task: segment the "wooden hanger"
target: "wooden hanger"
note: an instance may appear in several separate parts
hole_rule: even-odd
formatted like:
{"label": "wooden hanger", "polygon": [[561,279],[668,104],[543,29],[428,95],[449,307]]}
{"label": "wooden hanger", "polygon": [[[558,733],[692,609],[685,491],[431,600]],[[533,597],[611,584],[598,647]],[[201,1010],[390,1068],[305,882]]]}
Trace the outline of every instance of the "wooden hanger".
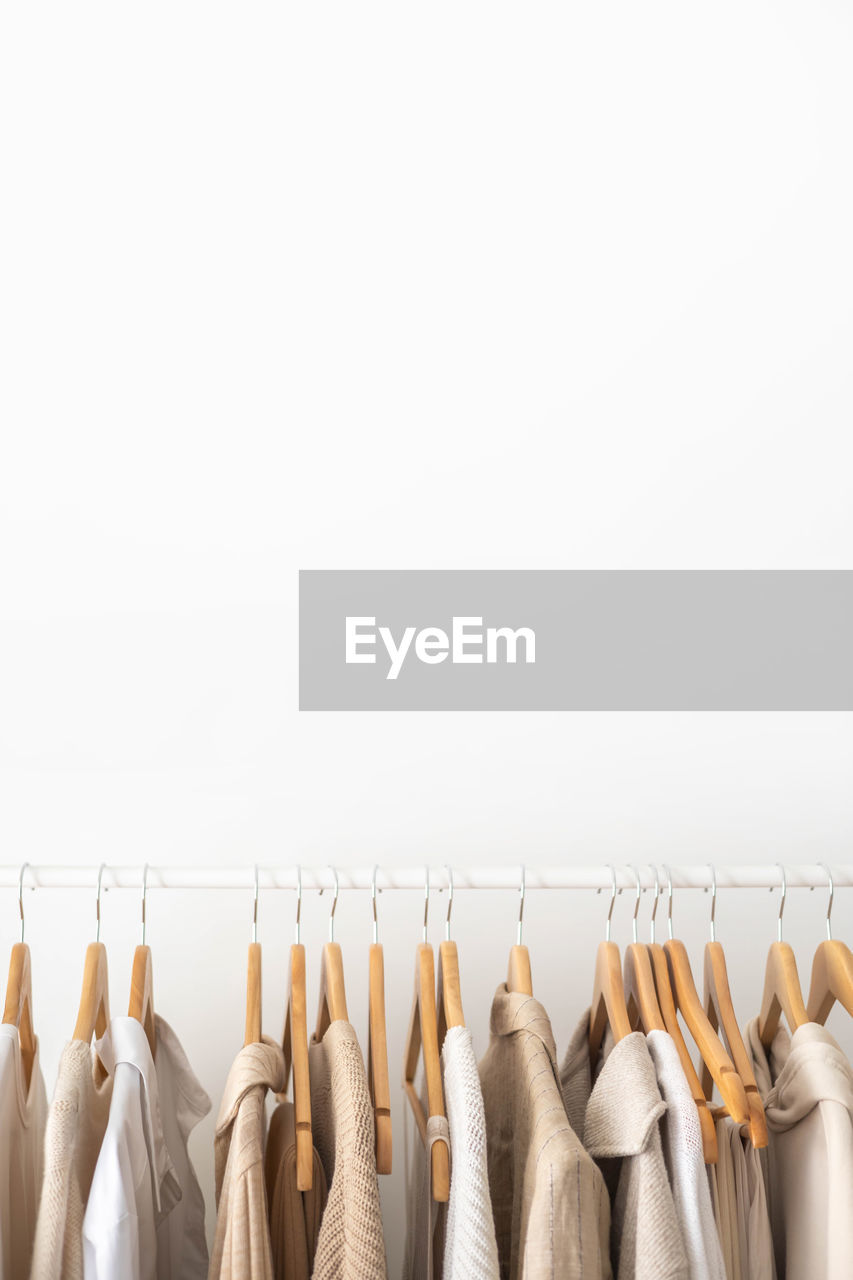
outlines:
{"label": "wooden hanger", "polygon": [[[672,988],[678,1010],[682,1015],[699,1050],[702,1061],[707,1067],[729,1114],[736,1124],[748,1124],[749,1115],[744,1085],[730,1057],[706,1014],[696,988],[687,952],[683,942],[670,936],[664,945]],[[668,930],[672,935],[672,880],[668,869],[664,867],[668,882]]]}
{"label": "wooden hanger", "polygon": [[777,941],[770,946],[766,965],[765,980],[758,1023],[759,1037],[765,1048],[769,1048],[777,1030],[783,1013],[792,1032],[809,1020],[800,984],[795,957],[792,948],[782,940],[782,920],[787,892],[787,882],[784,868],[780,865],[782,880],[780,906],[777,925]]}
{"label": "wooden hanger", "polygon": [[635,904],[632,922],[632,943],[625,948],[623,983],[630,1024],[635,1030],[639,1025],[646,1034],[652,1030],[666,1031],[658,999],[650,956],[645,946],[638,942],[638,915],[642,891],[640,875],[636,868],[631,866],[637,882]]}
{"label": "wooden hanger", "polygon": [[450,920],[454,892],[452,870],[448,865],[448,906],[445,927],[446,937],[439,947],[437,991],[437,1023],[439,1051],[442,1049],[447,1028],[457,1026],[465,1027],[462,1003],[457,944],[450,940]]}
{"label": "wooden hanger", "polygon": [[[763,1105],[758,1089],[750,1057],[746,1049],[734,1010],[723,947],[715,938],[716,879],[715,868],[711,866],[712,881],[711,916],[711,937],[704,949],[704,982],[705,1010],[710,1023],[716,1032],[721,1030],[725,1045],[744,1086],[749,1116],[749,1136],[754,1149],[768,1146],[768,1129]],[[702,1083],[706,1098],[712,1098],[713,1081],[707,1064],[703,1063]]]}
{"label": "wooden hanger", "polygon": [[612,914],[618,889],[615,869],[611,864],[609,868],[612,879],[612,892],[606,924],[605,940],[599,944],[596,957],[592,1004],[590,1018],[589,1049],[592,1062],[596,1061],[608,1024],[616,1043],[632,1033],[623,979],[621,959],[618,946],[611,940],[611,926]]}
{"label": "wooden hanger", "polygon": [[377,1174],[391,1174],[393,1148],[385,1002],[384,955],[382,945],[378,942],[377,897],[376,879],[378,868],[374,867],[371,889],[373,916],[373,939],[369,951],[368,1014],[368,1086],[374,1113],[374,1143]]}
{"label": "wooden hanger", "polygon": [[246,1011],[244,1046],[262,1042],[262,978],[261,947],[257,940],[259,885],[258,868],[255,864],[254,873],[254,900],[252,941],[248,947]]}
{"label": "wooden hanger", "polygon": [[156,1028],[154,1014],[153,987],[153,968],[151,950],[145,943],[146,929],[146,908],[148,865],[146,862],[143,873],[142,918],[142,943],[135,949],[131,979],[131,989],[128,1014],[143,1025],[152,1055],[153,1060],[156,1056]]}
{"label": "wooden hanger", "polygon": [[507,987],[508,991],[533,997],[532,971],[528,947],[522,944],[522,926],[526,887],[526,869],[522,867],[519,910],[516,944],[511,947],[508,966]]}
{"label": "wooden hanger", "polygon": [[809,1020],[824,1024],[833,1006],[838,1001],[849,1014],[853,1014],[853,954],[846,944],[832,937],[831,914],[834,896],[834,884],[831,872],[825,864],[820,864],[828,875],[830,893],[826,917],[827,938],[818,945],[814,957],[807,1009]]}
{"label": "wooden hanger", "polygon": [[320,1042],[332,1021],[342,1020],[348,1021],[342,952],[339,944],[334,942],[334,917],[339,894],[339,879],[337,871],[332,867],[335,887],[329,925],[329,942],[324,945],[321,959],[320,991],[318,1013],[314,1037],[315,1041]]}
{"label": "wooden hanger", "polygon": [[[415,988],[404,1054],[403,1087],[414,1115],[421,1139],[426,1145],[428,1136],[428,1118],[439,1117],[446,1118],[440,1064],[437,1021],[435,968],[433,948],[427,942],[427,921],[429,897],[429,873],[427,868],[423,939],[416,951]],[[431,1179],[433,1200],[446,1203],[449,1197],[450,1173],[449,1147],[444,1138],[438,1138],[431,1146]],[[419,1060],[423,1057],[428,1116],[415,1084]]]}
{"label": "wooden hanger", "polygon": [[37,1042],[33,1027],[31,959],[30,950],[24,939],[23,878],[29,863],[22,866],[19,878],[19,908],[21,923],[21,941],[12,947],[2,1023],[17,1027],[26,1091],[29,1092],[37,1049]]}
{"label": "wooden hanger", "polygon": [[305,949],[300,940],[301,899],[302,895],[301,869],[297,867],[297,910],[295,943],[290,947],[289,982],[282,1044],[285,1070],[282,1098],[286,1094],[292,1066],[293,1074],[293,1096],[296,1151],[297,1186],[299,1191],[311,1191],[313,1183],[313,1133],[309,1071]]}
{"label": "wooden hanger", "polygon": [[[96,908],[96,940],[87,947],[84,965],[84,971],[80,1003],[72,1039],[91,1044],[93,1037],[100,1039],[106,1034],[110,1023],[107,952],[104,944],[100,944],[100,905],[103,873],[106,865],[102,863],[98,870]],[[98,1074],[101,1081],[108,1075],[106,1065],[98,1058]]]}

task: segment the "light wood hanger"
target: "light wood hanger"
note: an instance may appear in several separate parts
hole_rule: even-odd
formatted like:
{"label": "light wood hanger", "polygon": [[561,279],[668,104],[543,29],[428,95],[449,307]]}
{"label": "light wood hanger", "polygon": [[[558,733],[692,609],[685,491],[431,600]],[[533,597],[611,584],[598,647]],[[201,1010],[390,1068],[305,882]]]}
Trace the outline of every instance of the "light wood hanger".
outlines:
{"label": "light wood hanger", "polygon": [[608,1024],[616,1043],[632,1033],[625,992],[619,948],[611,939],[611,924],[614,905],[618,890],[615,868],[610,864],[609,868],[612,879],[612,893],[607,917],[604,941],[599,944],[596,956],[592,1004],[590,1018],[589,1045],[591,1061],[596,1061]]}
{"label": "light wood hanger", "polygon": [[[110,1023],[107,952],[104,944],[100,944],[101,902],[102,880],[105,864],[101,864],[98,872],[96,906],[96,940],[87,947],[84,965],[84,971],[80,1003],[72,1039],[91,1044],[93,1037],[100,1039],[105,1035]],[[108,1075],[107,1066],[98,1058],[97,1073],[101,1081]]]}
{"label": "light wood hanger", "polygon": [[834,883],[830,869],[824,864],[820,864],[828,876],[830,893],[826,917],[826,939],[819,944],[814,955],[807,1009],[809,1020],[823,1025],[836,1001],[842,1005],[849,1014],[853,1014],[853,954],[846,944],[832,937],[831,915],[834,896]]}
{"label": "light wood hanger", "polygon": [[[427,924],[429,897],[429,872],[427,867],[423,939],[416,952],[415,988],[404,1054],[403,1086],[417,1125],[421,1139],[426,1145],[428,1137],[428,1118],[438,1117],[446,1118],[440,1063],[437,1022],[435,969],[433,947],[427,943]],[[450,1176],[449,1148],[444,1138],[438,1138],[431,1145],[431,1179],[433,1200],[445,1203],[449,1198]],[[419,1060],[423,1057],[428,1116],[425,1110],[415,1082]]]}
{"label": "light wood hanger", "polygon": [[374,1143],[377,1174],[391,1174],[393,1147],[385,1001],[384,960],[383,948],[378,939],[377,890],[376,880],[378,868],[374,867],[371,889],[373,920],[372,942],[369,950],[368,1016],[368,1086],[374,1113]]}
{"label": "light wood hanger", "polygon": [[[704,959],[704,990],[706,1015],[715,1031],[721,1031],[724,1042],[744,1087],[749,1115],[749,1136],[754,1149],[768,1146],[768,1132],[766,1118],[749,1054],[746,1049],[734,1010],[723,947],[716,939],[715,918],[717,885],[715,869],[712,864],[710,940],[705,946]],[[702,1083],[706,1098],[712,1098],[713,1081],[707,1064],[703,1063]]]}
{"label": "light wood hanger", "polygon": [[672,988],[678,1010],[682,1015],[699,1050],[700,1055],[719,1091],[723,1104],[736,1124],[748,1124],[749,1114],[744,1086],[728,1053],[706,1014],[696,988],[688,955],[684,943],[672,936],[672,881],[670,871],[664,866],[668,884],[668,938],[664,945]]}
{"label": "light wood hanger", "polygon": [[334,878],[335,889],[329,924],[329,942],[324,945],[321,964],[319,1006],[314,1038],[317,1042],[321,1041],[332,1021],[342,1020],[348,1021],[342,952],[339,944],[334,942],[334,919],[339,893],[339,877],[335,868],[331,868]]}
{"label": "light wood hanger", "polygon": [[795,957],[792,948],[782,940],[782,922],[787,892],[787,881],[784,867],[780,866],[782,880],[780,906],[777,924],[777,941],[769,947],[765,976],[765,980],[758,1023],[759,1037],[765,1048],[769,1048],[777,1030],[783,1013],[792,1032],[809,1020],[800,984]]}
{"label": "light wood hanger", "polygon": [[247,972],[247,988],[244,1045],[256,1044],[262,1042],[262,978],[261,947],[257,940],[258,922],[259,880],[257,865],[254,867],[254,894],[252,940],[249,946]]}
{"label": "light wood hanger", "polygon": [[37,1050],[37,1042],[33,1027],[31,959],[30,950],[24,939],[25,923],[23,903],[23,878],[29,863],[24,863],[19,874],[19,909],[21,924],[21,940],[12,947],[2,1023],[17,1027],[26,1091],[29,1092]]}
{"label": "light wood hanger", "polygon": [[529,950],[522,942],[523,914],[526,891],[526,869],[522,866],[521,873],[519,911],[516,944],[511,947],[508,966],[507,987],[508,991],[533,997],[532,973]]}
{"label": "light wood hanger", "polygon": [[300,928],[302,891],[301,868],[297,868],[297,907],[295,941],[290,950],[288,993],[282,1043],[285,1071],[282,1097],[286,1094],[292,1066],[293,1074],[293,1095],[296,1154],[297,1186],[299,1191],[311,1191],[313,1183],[313,1134],[309,1072],[305,949],[300,940]]}
{"label": "light wood hanger", "polygon": [[631,869],[636,879],[636,896],[632,924],[632,943],[625,948],[623,982],[629,1018],[632,1028],[641,1027],[645,1034],[652,1030],[666,1031],[658,999],[651,961],[647,948],[638,942],[638,915],[642,892],[641,880],[638,870],[633,865]]}
{"label": "light wood hanger", "polygon": [[437,991],[437,1023],[439,1051],[443,1046],[444,1040],[448,1027],[465,1026],[461,994],[457,945],[450,938],[450,921],[454,890],[452,870],[448,865],[448,905],[445,926],[445,939],[439,947]]}
{"label": "light wood hanger", "polygon": [[152,1055],[152,1059],[156,1057],[156,1027],[154,1013],[153,988],[153,967],[151,951],[145,942],[146,934],[146,910],[148,866],[146,862],[143,871],[142,902],[142,942],[135,950],[131,978],[131,989],[128,1014],[143,1025]]}

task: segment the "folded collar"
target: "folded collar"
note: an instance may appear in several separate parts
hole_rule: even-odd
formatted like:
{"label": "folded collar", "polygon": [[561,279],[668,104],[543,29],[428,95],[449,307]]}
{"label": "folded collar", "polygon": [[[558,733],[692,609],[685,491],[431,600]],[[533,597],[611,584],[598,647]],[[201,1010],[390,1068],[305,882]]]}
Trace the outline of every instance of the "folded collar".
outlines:
{"label": "folded collar", "polygon": [[278,1093],[283,1090],[285,1083],[284,1059],[281,1047],[270,1038],[264,1037],[261,1042],[245,1045],[234,1060],[226,1082],[216,1126],[217,1135],[228,1129],[235,1119],[241,1103],[248,1093],[257,1088]]}
{"label": "folded collar", "polygon": [[853,1073],[848,1059],[830,1033],[819,1023],[807,1023],[795,1030],[792,1036],[781,1027],[771,1046],[769,1061],[758,1036],[756,1020],[748,1026],[748,1038],[756,1065],[756,1075],[760,1090],[765,1094],[764,1101],[768,1123],[774,1131],[784,1131],[794,1126],[821,1102],[833,1102],[845,1107],[853,1118]]}
{"label": "folded collar", "polygon": [[498,987],[492,1004],[490,1024],[492,1035],[504,1037],[518,1032],[525,1032],[537,1036],[546,1048],[555,1071],[557,1070],[556,1046],[550,1021],[544,1008],[534,997],[515,992],[510,992],[505,983]]}

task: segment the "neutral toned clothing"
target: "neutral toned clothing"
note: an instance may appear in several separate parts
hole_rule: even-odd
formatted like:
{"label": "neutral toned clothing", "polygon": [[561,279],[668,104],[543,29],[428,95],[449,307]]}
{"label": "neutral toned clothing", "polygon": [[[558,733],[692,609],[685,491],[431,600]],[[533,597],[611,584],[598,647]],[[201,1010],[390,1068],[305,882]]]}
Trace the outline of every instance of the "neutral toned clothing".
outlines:
{"label": "neutral toned clothing", "polygon": [[496,1236],[489,1189],[486,1127],[482,1091],[470,1032],[464,1025],[447,1029],[442,1051],[444,1093],[452,1156],[452,1174],[445,1232],[443,1280],[498,1280],[499,1272]]}
{"label": "neutral toned clothing", "polygon": [[555,1045],[550,1022],[542,1005],[532,997],[508,991],[505,984],[498,988],[492,1004],[490,1045],[479,1066],[486,1122],[489,1180],[502,1280],[607,1280],[612,1276],[609,1254],[610,1205],[603,1177],[570,1125],[561,1098]]}
{"label": "neutral toned clothing", "polygon": [[661,1120],[662,1146],[682,1240],[688,1260],[690,1280],[727,1280],[706,1170],[698,1111],[688,1086],[674,1042],[667,1032],[654,1030],[648,1034],[646,1042],[654,1064],[659,1090],[667,1108]]}
{"label": "neutral toned clothing", "polygon": [[332,1021],[321,1042],[312,1041],[309,1050],[312,1116],[315,1144],[327,1175],[328,1197],[319,1232],[312,1280],[384,1280],[387,1274],[384,1239],[375,1158],[374,1119],[363,1059],[353,1027],[344,1020]]}
{"label": "neutral toned clothing", "polygon": [[61,1055],[56,1084],[47,1119],[44,1149],[45,1164],[30,1280],[83,1280],[83,1220],[97,1161],[108,1121],[113,1082],[92,1045],[79,1039],[66,1044]]}
{"label": "neutral toned clothing", "polygon": [[[444,1241],[448,1204],[434,1201],[432,1178],[432,1149],[437,1142],[443,1141],[450,1151],[450,1132],[447,1118],[443,1116],[429,1116],[427,1122],[426,1143],[421,1141],[419,1131],[415,1131],[412,1147],[410,1165],[407,1171],[406,1206],[406,1236],[402,1280],[443,1280],[445,1248]],[[422,1100],[425,1114],[428,1114],[425,1085]]]}
{"label": "neutral toned clothing", "polygon": [[270,1121],[264,1161],[265,1181],[269,1215],[274,1280],[310,1280],[322,1216],[327,1196],[327,1186],[324,1168],[315,1147],[313,1154],[312,1186],[310,1191],[300,1192],[297,1182],[295,1107],[291,1101],[283,1101],[276,1107]]}
{"label": "neutral toned clothing", "polygon": [[719,1236],[726,1272],[727,1280],[749,1280],[746,1235],[742,1217],[739,1213],[733,1152],[725,1118],[720,1118],[716,1124],[718,1155],[716,1166],[712,1166],[710,1175],[715,1194],[714,1201]]}
{"label": "neutral toned clothing", "polygon": [[635,1032],[608,1047],[593,1087],[589,1047],[589,1010],[572,1036],[560,1073],[565,1108],[573,1128],[583,1135],[584,1146],[603,1171],[610,1195],[612,1208],[611,1253],[614,1272],[620,1280],[688,1280],[689,1269],[662,1150],[659,1124],[666,1108],[657,1085],[656,1071],[643,1033]]}
{"label": "neutral toned clothing", "polygon": [[279,1093],[285,1084],[284,1057],[279,1045],[266,1036],[262,1042],[243,1046],[229,1071],[217,1122],[214,1144],[217,1218],[209,1272],[210,1280],[274,1280],[270,1234],[264,1178],[265,1101],[268,1090]]}
{"label": "neutral toned clothing", "polygon": [[764,1103],[770,1139],[767,1164],[768,1199],[777,1270],[780,1280],[848,1280],[853,1271],[853,1070],[829,1031],[811,1022],[790,1033],[781,1025],[768,1053],[760,1042],[756,1020],[747,1026],[747,1043]]}
{"label": "neutral toned clothing", "polygon": [[43,1166],[43,1144],[47,1113],[47,1098],[39,1060],[38,1040],[28,1087],[26,1081],[17,1026],[0,1023],[0,1280],[20,1280],[28,1274],[32,1255]]}

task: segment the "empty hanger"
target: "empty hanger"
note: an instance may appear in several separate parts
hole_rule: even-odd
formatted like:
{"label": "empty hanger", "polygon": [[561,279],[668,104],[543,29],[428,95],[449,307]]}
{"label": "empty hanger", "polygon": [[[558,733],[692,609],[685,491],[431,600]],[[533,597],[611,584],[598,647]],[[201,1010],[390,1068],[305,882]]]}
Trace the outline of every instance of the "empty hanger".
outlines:
{"label": "empty hanger", "polygon": [[135,950],[132,968],[130,997],[128,1014],[143,1025],[153,1059],[156,1055],[156,1028],[154,1014],[153,989],[153,971],[151,951],[146,944],[146,916],[148,864],[143,867],[142,900],[142,942]]}
{"label": "empty hanger", "polygon": [[342,953],[340,945],[334,942],[334,921],[339,893],[339,878],[335,867],[330,867],[334,880],[334,895],[329,922],[329,940],[323,947],[321,966],[319,1007],[314,1039],[319,1042],[323,1037],[331,1022],[339,1020],[348,1021]]}
{"label": "empty hanger", "polygon": [[246,1012],[244,1045],[260,1043],[262,1039],[262,986],[261,947],[257,940],[258,934],[259,875],[257,863],[254,867],[254,887],[252,941],[249,946],[247,972]]}
{"label": "empty hanger", "polygon": [[696,989],[687,952],[684,943],[672,936],[672,878],[668,868],[664,865],[668,888],[668,939],[664,944],[674,996],[679,1010],[719,1091],[723,1104],[736,1124],[747,1124],[749,1115],[744,1085],[728,1053],[706,1014]]}
{"label": "empty hanger", "polygon": [[606,1030],[609,1024],[615,1043],[631,1034],[632,1028],[627,1007],[619,948],[611,939],[612,914],[618,890],[615,868],[608,864],[612,880],[612,890],[605,930],[605,940],[598,945],[595,965],[593,995],[590,1017],[589,1044],[591,1058],[594,1062],[598,1055]]}
{"label": "empty hanger", "polygon": [[528,948],[522,943],[523,915],[526,891],[526,871],[523,865],[521,871],[520,893],[516,943],[511,947],[508,968],[507,987],[509,991],[533,996],[532,973]]}
{"label": "empty hanger", "polygon": [[462,1003],[457,946],[450,938],[450,920],[453,902],[454,888],[452,868],[447,865],[448,883],[448,904],[445,925],[445,939],[439,946],[437,994],[437,1022],[439,1051],[442,1047],[448,1027],[465,1026]]}
{"label": "empty hanger", "polygon": [[787,880],[784,866],[778,863],[781,874],[781,895],[777,926],[777,941],[771,944],[768,952],[763,993],[758,1023],[759,1037],[765,1048],[769,1048],[779,1025],[783,1013],[792,1032],[809,1020],[802,994],[793,948],[782,940],[782,922],[787,893]]}
{"label": "empty hanger", "polygon": [[288,992],[282,1043],[285,1069],[282,1096],[286,1095],[292,1065],[293,1075],[293,1096],[296,1151],[297,1186],[299,1191],[311,1191],[313,1182],[313,1141],[308,1048],[305,948],[301,943],[301,911],[302,889],[301,867],[297,866],[297,902],[295,932],[295,940],[290,949]]}
{"label": "empty hanger", "polygon": [[[73,1039],[91,1043],[94,1036],[100,1039],[105,1035],[110,1023],[107,955],[105,946],[100,943],[102,881],[106,865],[102,863],[98,869],[96,900],[96,940],[87,947],[81,996]],[[106,1075],[106,1066],[99,1060],[99,1070]]]}
{"label": "empty hanger", "polygon": [[707,1165],[716,1164],[718,1159],[718,1148],[715,1123],[679,1024],[666,955],[662,946],[656,942],[655,926],[660,890],[659,868],[652,866],[655,879],[655,892],[653,909],[650,924],[650,941],[648,948],[654,974],[657,996],[665,1027],[675,1045],[690,1092],[697,1107],[702,1138],[704,1160]]}
{"label": "empty hanger", "polygon": [[807,1012],[810,1020],[824,1025],[833,1005],[838,1001],[849,1014],[853,1014],[853,954],[846,944],[832,936],[831,916],[834,897],[834,883],[830,868],[824,864],[819,864],[828,876],[829,894],[826,917],[826,939],[818,945],[813,962]]}
{"label": "empty hanger", "polygon": [[33,1027],[31,959],[30,950],[25,941],[25,919],[23,903],[23,888],[24,874],[30,863],[24,863],[20,871],[18,887],[18,897],[21,926],[20,942],[13,944],[11,955],[2,1023],[15,1026],[17,1030],[26,1089],[28,1094],[37,1050],[37,1042]]}
{"label": "empty hanger", "polygon": [[[429,1138],[428,1121],[436,1118],[446,1121],[438,1042],[434,953],[427,941],[427,930],[429,899],[429,867],[425,871],[425,895],[423,936],[416,953],[415,988],[404,1056],[403,1086],[415,1118],[421,1139],[426,1146]],[[444,1137],[438,1137],[431,1143],[430,1156],[432,1197],[437,1202],[446,1202],[449,1197],[450,1172],[449,1147]],[[415,1084],[418,1062],[423,1057],[426,1092],[427,1113]]]}
{"label": "empty hanger", "polygon": [[385,1004],[384,961],[383,949],[378,939],[377,894],[377,879],[378,867],[374,866],[371,884],[373,923],[372,941],[369,952],[368,1031],[368,1085],[374,1112],[374,1133],[377,1174],[390,1174],[392,1170],[392,1129]]}
{"label": "empty hanger", "polygon": [[623,979],[626,1002],[632,1027],[640,1026],[647,1035],[650,1030],[666,1031],[658,999],[650,955],[647,948],[638,942],[638,915],[642,892],[641,879],[637,867],[631,866],[636,882],[636,894],[632,925],[632,943],[625,948]]}
{"label": "empty hanger", "polygon": [[[723,946],[716,940],[715,917],[717,888],[715,867],[710,865],[712,881],[711,894],[710,942],[706,943],[704,955],[704,991],[706,1013],[713,1028],[721,1031],[726,1047],[744,1086],[749,1114],[749,1135],[753,1147],[762,1148],[768,1145],[767,1123],[750,1058],[745,1046],[734,1010]],[[703,1064],[702,1084],[706,1095],[710,1100],[713,1084],[707,1064]]]}

